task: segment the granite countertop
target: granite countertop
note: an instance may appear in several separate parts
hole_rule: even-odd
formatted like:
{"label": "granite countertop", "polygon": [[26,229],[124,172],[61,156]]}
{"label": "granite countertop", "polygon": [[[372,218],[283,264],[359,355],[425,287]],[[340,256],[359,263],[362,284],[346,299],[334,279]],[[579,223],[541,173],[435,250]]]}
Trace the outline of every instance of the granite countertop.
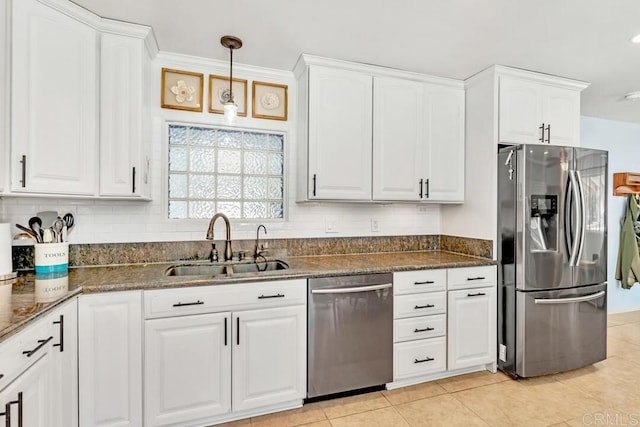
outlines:
{"label": "granite countertop", "polygon": [[284,279],[319,277],[337,275],[387,272],[426,269],[469,267],[495,264],[494,260],[441,251],[421,251],[365,254],[311,256],[281,258],[290,265],[287,270],[277,270],[258,273],[247,273],[229,276],[204,277],[200,276],[167,276],[163,273],[169,266],[179,264],[189,264],[189,262],[157,263],[71,268],[66,276],[52,280],[37,280],[32,272],[22,273],[14,280],[10,294],[6,285],[4,293],[0,284],[0,341],[16,332],[29,322],[43,315],[56,306],[80,293],[89,293],[132,290],[145,290],[235,283]]}

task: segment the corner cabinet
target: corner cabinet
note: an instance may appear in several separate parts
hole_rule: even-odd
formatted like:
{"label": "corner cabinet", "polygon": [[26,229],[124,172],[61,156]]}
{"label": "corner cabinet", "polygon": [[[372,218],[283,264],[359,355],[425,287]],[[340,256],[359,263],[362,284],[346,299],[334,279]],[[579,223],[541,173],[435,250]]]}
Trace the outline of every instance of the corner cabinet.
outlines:
{"label": "corner cabinet", "polygon": [[464,202],[464,124],[465,96],[462,82],[379,67],[302,55],[294,71],[298,79],[299,91],[298,201],[318,200],[384,202]]}
{"label": "corner cabinet", "polygon": [[509,69],[505,67],[497,67],[499,92],[498,99],[499,135],[498,139],[499,143],[533,144],[537,143],[570,146],[580,146],[580,91],[586,87],[585,83],[533,73]]}
{"label": "corner cabinet", "polygon": [[91,195],[96,191],[96,180],[98,136],[98,33],[93,27],[35,0],[13,1],[11,88],[11,190],[15,192]]}
{"label": "corner cabinet", "polygon": [[10,188],[2,195],[53,195],[79,197],[116,197],[124,199],[149,198],[148,182],[150,130],[149,121],[151,59],[158,50],[149,27],[104,19],[70,2],[62,0],[21,0],[12,3],[11,27],[11,97]]}

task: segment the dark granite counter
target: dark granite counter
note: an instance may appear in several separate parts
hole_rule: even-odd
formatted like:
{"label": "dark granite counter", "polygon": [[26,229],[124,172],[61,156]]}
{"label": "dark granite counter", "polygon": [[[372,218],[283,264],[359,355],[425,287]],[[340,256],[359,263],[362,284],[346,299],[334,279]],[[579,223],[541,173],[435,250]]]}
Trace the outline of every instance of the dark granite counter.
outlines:
{"label": "dark granite counter", "polygon": [[12,286],[12,291],[9,297],[0,295],[0,341],[14,333],[31,320],[41,316],[57,305],[81,292],[88,293],[133,290],[142,290],[197,286],[286,279],[318,277],[338,275],[401,271],[425,269],[451,268],[492,265],[496,262],[490,259],[470,256],[442,251],[406,252],[289,257],[284,259],[289,265],[289,269],[255,273],[248,273],[210,277],[196,276],[167,276],[163,273],[169,266],[177,264],[188,264],[188,262],[136,264],[95,267],[78,267],[69,269],[67,286],[56,282],[56,286],[51,286],[52,281],[36,280],[34,273],[22,273]]}

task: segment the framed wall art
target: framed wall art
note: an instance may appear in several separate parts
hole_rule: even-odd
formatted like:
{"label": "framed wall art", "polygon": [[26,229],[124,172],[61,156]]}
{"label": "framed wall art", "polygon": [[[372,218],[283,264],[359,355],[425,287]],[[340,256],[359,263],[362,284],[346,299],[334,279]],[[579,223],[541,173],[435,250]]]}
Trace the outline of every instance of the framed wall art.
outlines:
{"label": "framed wall art", "polygon": [[186,71],[162,68],[161,108],[165,108],[192,111],[203,112],[203,89],[204,75],[201,73],[197,73]]}
{"label": "framed wall art", "polygon": [[252,88],[252,116],[255,118],[260,118],[286,121],[288,114],[288,85],[283,85],[263,82],[253,81]]}
{"label": "framed wall art", "polygon": [[[209,113],[223,114],[223,104],[228,101],[229,93],[229,76],[209,75]],[[235,102],[238,107],[238,116],[246,117],[247,113],[247,80],[233,78],[233,95]]]}

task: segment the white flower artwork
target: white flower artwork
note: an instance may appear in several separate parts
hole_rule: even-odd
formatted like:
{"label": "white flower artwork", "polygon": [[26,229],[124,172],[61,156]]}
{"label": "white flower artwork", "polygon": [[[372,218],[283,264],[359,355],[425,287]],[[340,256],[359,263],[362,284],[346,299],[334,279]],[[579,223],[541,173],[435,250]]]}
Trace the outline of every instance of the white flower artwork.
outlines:
{"label": "white flower artwork", "polygon": [[175,85],[171,87],[171,91],[175,96],[177,102],[182,103],[186,101],[188,102],[193,100],[193,95],[196,90],[194,86],[188,86],[184,80],[178,80]]}

